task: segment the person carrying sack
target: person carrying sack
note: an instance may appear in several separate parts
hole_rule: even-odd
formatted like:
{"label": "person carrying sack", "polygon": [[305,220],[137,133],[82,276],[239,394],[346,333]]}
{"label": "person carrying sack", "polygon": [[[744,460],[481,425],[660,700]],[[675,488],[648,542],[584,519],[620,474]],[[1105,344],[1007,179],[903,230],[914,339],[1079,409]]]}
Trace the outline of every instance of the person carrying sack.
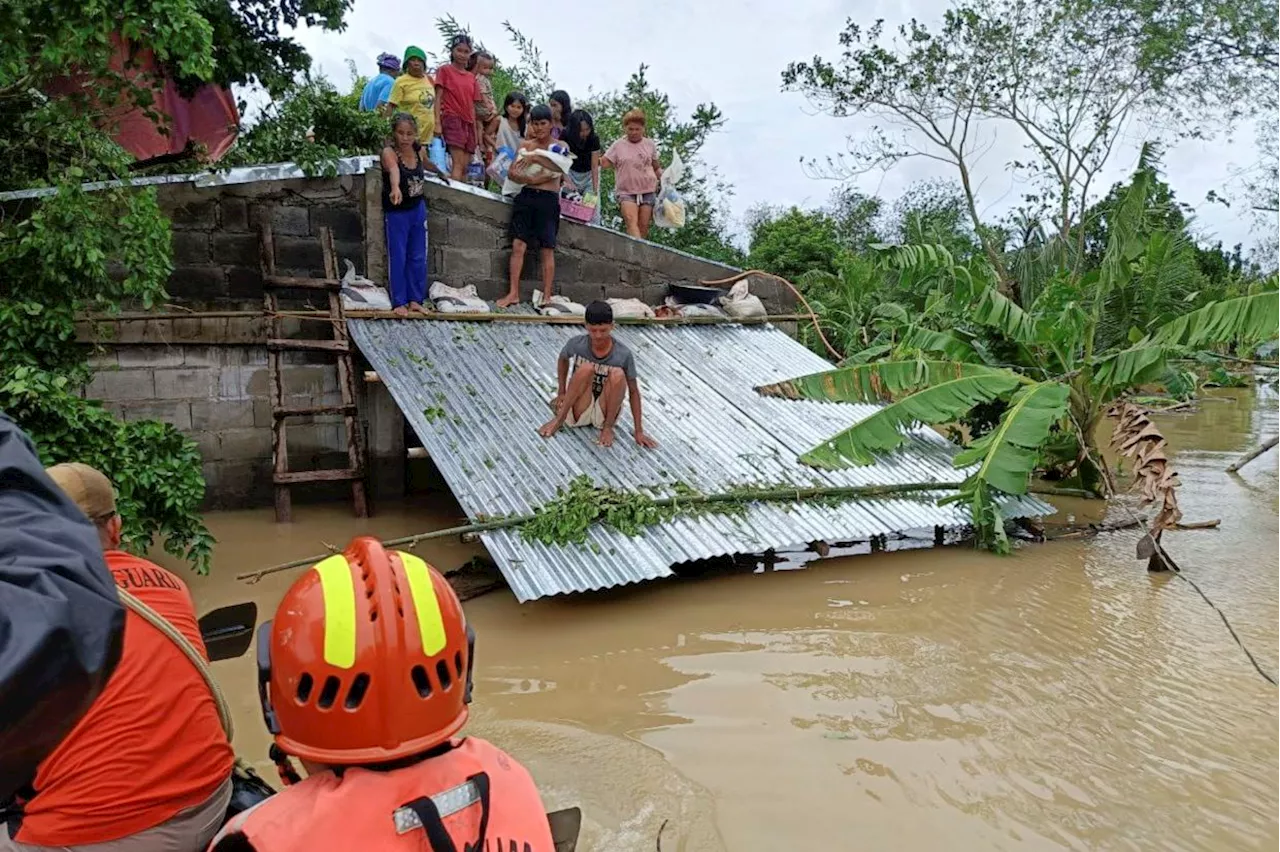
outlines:
{"label": "person carrying sack", "polygon": [[40,765],[32,783],[18,795],[0,830],[0,852],[30,852],[49,847],[80,852],[193,852],[204,849],[224,821],[232,794],[234,756],[216,695],[177,639],[139,612],[138,602],[207,659],[190,593],[181,579],[158,565],[120,550],[121,523],[111,483],[100,471],[83,464],[59,464],[47,470],[49,476],[96,526],[106,561],[127,607],[123,654],[110,682],[72,731]]}

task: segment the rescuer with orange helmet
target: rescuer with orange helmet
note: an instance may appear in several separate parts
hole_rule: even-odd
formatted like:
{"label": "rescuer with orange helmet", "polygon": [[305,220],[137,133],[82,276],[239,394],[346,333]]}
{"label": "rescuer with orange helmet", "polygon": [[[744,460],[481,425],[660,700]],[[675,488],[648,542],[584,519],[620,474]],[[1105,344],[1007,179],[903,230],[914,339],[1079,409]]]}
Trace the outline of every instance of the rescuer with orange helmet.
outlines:
{"label": "rescuer with orange helmet", "polygon": [[440,852],[512,848],[528,852],[554,852],[551,832],[538,791],[526,769],[494,745],[475,737],[456,737],[468,719],[475,640],[454,590],[440,573],[413,554],[386,550],[374,538],[362,537],[307,571],[286,591],[273,620],[259,627],[257,656],[260,697],[265,720],[279,751],[300,759],[310,775],[228,822],[210,846],[214,852],[308,850],[399,849]]}

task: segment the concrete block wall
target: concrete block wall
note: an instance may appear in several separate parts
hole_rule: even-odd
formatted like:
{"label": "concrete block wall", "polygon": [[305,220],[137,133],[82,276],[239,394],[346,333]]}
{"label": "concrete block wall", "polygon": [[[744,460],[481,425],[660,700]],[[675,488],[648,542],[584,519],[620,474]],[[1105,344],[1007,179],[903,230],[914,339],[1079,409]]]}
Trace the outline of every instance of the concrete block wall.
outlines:
{"label": "concrete block wall", "polygon": [[[78,339],[93,346],[95,375],[84,392],[127,419],[162,419],[193,438],[203,455],[208,507],[240,508],[268,504],[272,497],[271,417],[265,347],[267,328],[261,315],[181,317],[176,312],[259,312],[263,298],[258,229],[263,220],[272,222],[277,271],[288,276],[321,277],[324,271],[318,229],[332,228],[339,258],[349,258],[360,272],[381,283],[387,280],[378,169],[359,176],[271,181],[198,188],[188,183],[158,186],[159,203],[173,221],[174,267],[163,317],[80,325]],[[605,297],[639,298],[650,304],[660,303],[670,283],[729,277],[736,270],[602,229],[563,220],[557,254],[557,291],[579,302]],[[511,204],[490,194],[428,183],[430,277],[458,287],[473,283],[482,297],[495,298],[506,292],[510,244],[507,233]],[[373,498],[395,498],[404,488],[404,422],[384,388],[356,383]],[[346,467],[345,432],[341,417],[290,418],[288,436],[290,467],[295,470]],[[333,359],[317,353],[288,353],[283,374],[287,406],[330,405],[341,402]],[[793,311],[791,297],[770,281],[752,281],[752,288],[773,314]],[[293,489],[298,498],[350,496],[346,483],[326,483]],[[285,337],[329,337],[326,324],[285,320]],[[532,255],[526,262],[524,297],[537,286],[538,263]],[[305,295],[282,306],[327,307],[324,296]]]}
{"label": "concrete block wall", "polygon": [[[695,284],[699,281],[724,279],[739,271],[731,267],[678,252],[610,230],[564,220],[560,224],[556,254],[555,291],[583,304],[597,298],[637,298],[651,305],[661,304],[671,283]],[[428,182],[427,190],[429,249],[429,279],[456,286],[475,285],[480,296],[494,300],[507,292],[510,245],[508,233],[511,203],[489,193]],[[367,231],[366,264],[373,281],[385,282],[385,242],[381,225],[381,171],[371,171],[364,174]],[[795,297],[769,278],[752,280],[751,290],[762,299],[771,314],[792,313]],[[524,260],[521,293],[526,301],[540,284],[539,260],[534,252]]]}
{"label": "concrete block wall", "polygon": [[325,179],[296,179],[198,188],[191,184],[167,184],[158,188],[159,205],[171,219],[174,270],[167,286],[172,302],[195,310],[260,309],[263,297],[259,241],[260,222],[267,220],[272,226],[277,270],[280,274],[322,278],[324,271],[319,234],[322,227],[331,228],[338,257],[350,259],[362,274],[365,269],[364,177],[359,175]]}
{"label": "concrete block wall", "polygon": [[[207,508],[241,508],[271,501],[272,449],[272,421],[265,347],[245,345],[209,345],[197,335],[163,344],[122,343],[96,350],[90,358],[96,372],[84,391],[85,397],[102,400],[105,407],[126,419],[154,419],[170,423],[196,442],[203,458]],[[340,416],[291,417],[287,434],[291,470],[346,466],[344,423]],[[341,401],[334,365],[309,363],[290,352],[282,375],[286,406],[336,405]],[[343,493],[337,484],[317,484],[297,491],[303,497]]]}

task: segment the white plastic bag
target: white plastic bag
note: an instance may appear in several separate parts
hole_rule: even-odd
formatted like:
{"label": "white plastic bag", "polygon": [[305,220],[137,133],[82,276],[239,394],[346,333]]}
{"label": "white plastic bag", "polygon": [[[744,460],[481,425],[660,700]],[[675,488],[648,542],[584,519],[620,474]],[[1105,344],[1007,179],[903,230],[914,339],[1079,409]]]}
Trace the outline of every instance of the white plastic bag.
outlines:
{"label": "white plastic bag", "polygon": [[532,302],[534,309],[544,316],[567,316],[571,315],[580,316],[585,315],[585,307],[561,295],[554,295],[547,301],[543,302],[543,293],[539,290],[534,290],[532,297]]}
{"label": "white plastic bag", "polygon": [[615,318],[655,318],[655,313],[651,308],[639,299],[632,298],[628,299],[611,298],[607,300],[612,309]]}
{"label": "white plastic bag", "polygon": [[677,229],[685,224],[685,207],[684,202],[676,187],[683,174],[684,167],[678,152],[674,152],[671,164],[663,172],[657,198],[654,206],[653,217],[654,224],[667,229]]}
{"label": "white plastic bag", "polygon": [[445,313],[486,313],[490,311],[488,303],[484,300],[478,297],[476,289],[473,284],[462,288],[452,287],[441,282],[437,281],[432,283],[429,292],[429,296],[438,311]]}
{"label": "white plastic bag", "polygon": [[722,298],[721,302],[726,312],[731,316],[738,319],[767,316],[767,312],[761,300],[756,296],[749,293],[748,280],[744,279],[735,283],[727,296]]}
{"label": "white plastic bag", "polygon": [[501,188],[506,184],[507,176],[510,166],[514,159],[515,153],[510,148],[503,146],[497,150],[494,157],[487,170],[488,177]]}
{"label": "white plastic bag", "polygon": [[[556,166],[560,174],[567,175],[571,167],[573,159],[564,143],[553,141],[550,149],[520,150],[516,156],[516,161],[527,157],[540,156],[547,160]],[[549,179],[555,175],[554,171],[540,164],[535,164],[529,170],[528,175],[542,180]],[[507,196],[518,194],[524,185],[514,182],[507,176],[502,188],[502,195]]]}
{"label": "white plastic bag", "polygon": [[346,269],[341,280],[340,296],[344,310],[391,310],[390,296],[385,289],[367,278],[357,275],[352,260],[343,258]]}

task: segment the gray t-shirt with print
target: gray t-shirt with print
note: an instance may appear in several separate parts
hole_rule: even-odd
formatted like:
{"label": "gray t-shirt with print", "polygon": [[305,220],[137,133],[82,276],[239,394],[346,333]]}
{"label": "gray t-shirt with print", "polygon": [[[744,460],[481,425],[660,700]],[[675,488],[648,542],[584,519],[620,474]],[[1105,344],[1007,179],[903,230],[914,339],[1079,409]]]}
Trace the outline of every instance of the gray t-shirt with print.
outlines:
{"label": "gray t-shirt with print", "polygon": [[623,343],[614,338],[611,350],[605,357],[599,357],[592,352],[589,336],[584,334],[570,339],[563,347],[560,358],[572,361],[576,359],[611,367],[617,367],[622,369],[627,379],[636,379],[635,361],[631,350]]}

